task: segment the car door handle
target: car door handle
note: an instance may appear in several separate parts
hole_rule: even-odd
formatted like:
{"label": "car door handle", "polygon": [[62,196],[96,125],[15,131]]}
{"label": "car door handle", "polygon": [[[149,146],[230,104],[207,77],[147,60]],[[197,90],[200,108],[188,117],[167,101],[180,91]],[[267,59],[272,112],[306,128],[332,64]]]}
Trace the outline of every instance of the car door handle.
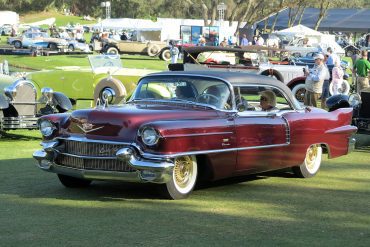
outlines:
{"label": "car door handle", "polygon": [[222,146],[230,146],[232,144],[228,143],[222,143]]}

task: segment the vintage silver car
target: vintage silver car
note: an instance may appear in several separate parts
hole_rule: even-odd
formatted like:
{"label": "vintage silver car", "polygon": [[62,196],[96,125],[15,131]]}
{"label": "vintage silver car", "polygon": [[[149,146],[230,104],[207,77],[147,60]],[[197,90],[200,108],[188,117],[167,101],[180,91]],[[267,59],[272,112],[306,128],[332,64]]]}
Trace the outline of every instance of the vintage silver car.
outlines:
{"label": "vintage silver car", "polygon": [[54,113],[62,113],[67,111],[73,107],[69,99],[63,94],[59,92],[55,92],[50,88],[43,88],[37,91],[37,87],[30,81],[23,78],[18,79],[13,82],[11,82],[13,78],[5,75],[0,75],[0,93],[0,131],[3,131],[17,129],[34,129],[38,128],[37,123],[38,118],[41,116]]}

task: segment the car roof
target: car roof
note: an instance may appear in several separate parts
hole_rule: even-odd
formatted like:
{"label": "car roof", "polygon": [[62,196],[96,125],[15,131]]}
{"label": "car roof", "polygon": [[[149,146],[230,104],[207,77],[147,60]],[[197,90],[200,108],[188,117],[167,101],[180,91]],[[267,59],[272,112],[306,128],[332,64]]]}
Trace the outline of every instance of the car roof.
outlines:
{"label": "car roof", "polygon": [[164,76],[162,75],[169,76],[179,75],[190,76],[202,76],[211,77],[229,82],[232,85],[252,85],[261,84],[278,88],[282,90],[288,97],[292,97],[291,91],[285,84],[278,80],[274,78],[266,76],[240,72],[227,72],[211,70],[198,71],[168,71],[150,74],[144,77],[157,76]]}

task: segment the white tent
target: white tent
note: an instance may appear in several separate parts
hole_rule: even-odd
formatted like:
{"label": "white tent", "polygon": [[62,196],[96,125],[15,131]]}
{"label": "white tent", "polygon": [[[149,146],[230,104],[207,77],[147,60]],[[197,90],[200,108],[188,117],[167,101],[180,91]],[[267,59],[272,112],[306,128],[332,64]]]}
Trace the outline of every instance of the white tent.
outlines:
{"label": "white tent", "polygon": [[5,25],[3,24],[18,25],[19,23],[19,16],[16,12],[8,11],[0,11],[0,26]]}
{"label": "white tent", "polygon": [[289,36],[320,36],[323,34],[313,29],[307,27],[303,25],[297,25],[292,27],[278,31],[274,32],[275,34]]}

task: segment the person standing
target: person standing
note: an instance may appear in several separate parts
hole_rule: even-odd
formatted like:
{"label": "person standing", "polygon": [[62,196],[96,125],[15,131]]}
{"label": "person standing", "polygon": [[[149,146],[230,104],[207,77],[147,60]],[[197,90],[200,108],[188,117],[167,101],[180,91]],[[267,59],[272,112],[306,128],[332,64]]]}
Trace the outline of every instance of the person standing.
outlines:
{"label": "person standing", "polygon": [[240,46],[248,46],[249,42],[247,38],[246,34],[243,34],[243,36],[240,43]]}
{"label": "person standing", "polygon": [[341,87],[342,87],[344,71],[343,70],[338,62],[336,62],[332,70],[332,77],[333,91],[333,95],[341,94],[340,93]]}
{"label": "person standing", "polygon": [[334,65],[336,61],[339,61],[340,64],[340,59],[337,54],[334,53],[331,47],[329,47],[327,48],[327,52],[328,58],[326,64],[329,65]]}
{"label": "person standing", "polygon": [[318,54],[314,57],[315,61],[315,64],[313,68],[308,70],[306,68],[304,71],[306,78],[305,82],[305,86],[306,92],[304,98],[304,104],[308,106],[312,106],[317,107],[317,103],[320,96],[321,96],[323,85],[324,80],[327,75],[327,69],[325,68],[324,61],[324,57],[322,54]]}
{"label": "person standing", "polygon": [[367,59],[368,54],[366,50],[363,50],[361,53],[361,58],[356,61],[353,68],[353,74],[358,76],[356,81],[357,85],[357,93],[361,93],[361,91],[367,88],[369,88],[369,79],[368,77],[370,69],[370,63]]}
{"label": "person standing", "polygon": [[179,53],[180,53],[178,48],[175,44],[175,42],[171,40],[170,43],[169,41],[170,46],[171,62],[172,64],[177,63],[178,57],[179,57]]}
{"label": "person standing", "polygon": [[228,42],[226,37],[225,36],[223,40],[220,44],[221,47],[226,47],[228,44]]}

